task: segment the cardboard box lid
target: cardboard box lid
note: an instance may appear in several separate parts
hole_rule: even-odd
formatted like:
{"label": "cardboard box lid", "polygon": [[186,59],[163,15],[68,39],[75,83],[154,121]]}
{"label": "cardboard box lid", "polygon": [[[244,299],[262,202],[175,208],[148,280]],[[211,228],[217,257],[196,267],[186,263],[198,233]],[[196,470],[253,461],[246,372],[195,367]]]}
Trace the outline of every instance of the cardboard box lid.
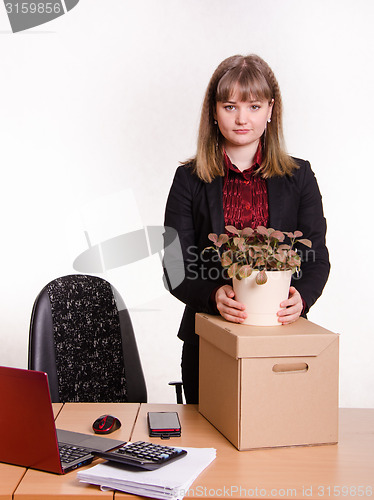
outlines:
{"label": "cardboard box lid", "polygon": [[303,318],[299,318],[296,322],[289,325],[273,326],[269,327],[245,325],[228,322],[220,316],[214,316],[201,313],[196,314],[195,330],[198,335],[228,354],[236,358],[271,357],[317,356],[338,338],[338,334],[334,333]]}

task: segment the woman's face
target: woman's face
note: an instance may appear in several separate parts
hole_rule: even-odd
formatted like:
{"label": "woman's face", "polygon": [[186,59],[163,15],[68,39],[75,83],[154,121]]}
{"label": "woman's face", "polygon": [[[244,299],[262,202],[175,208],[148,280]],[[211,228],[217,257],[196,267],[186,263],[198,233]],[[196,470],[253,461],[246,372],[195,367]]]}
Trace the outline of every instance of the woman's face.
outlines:
{"label": "woman's face", "polygon": [[219,129],[224,138],[224,143],[226,147],[244,147],[254,143],[257,144],[265,129],[267,121],[271,117],[273,102],[270,103],[266,100],[257,100],[241,101],[238,89],[235,89],[228,102],[216,102],[216,109],[215,118],[217,121]]}

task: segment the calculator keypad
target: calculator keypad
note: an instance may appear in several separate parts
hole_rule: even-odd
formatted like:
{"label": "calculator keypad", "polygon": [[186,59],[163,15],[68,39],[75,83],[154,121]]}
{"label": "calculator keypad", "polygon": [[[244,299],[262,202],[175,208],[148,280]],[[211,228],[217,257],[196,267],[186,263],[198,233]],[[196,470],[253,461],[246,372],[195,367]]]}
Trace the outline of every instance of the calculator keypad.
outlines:
{"label": "calculator keypad", "polygon": [[168,459],[179,454],[180,450],[179,449],[166,446],[156,445],[152,443],[147,443],[140,441],[139,442],[133,443],[123,447],[116,450],[116,454],[117,453],[124,455],[128,455],[139,458],[147,460],[155,461],[163,461]]}
{"label": "calculator keypad", "polygon": [[146,469],[154,469],[166,464],[187,454],[187,452],[181,449],[168,446],[164,446],[152,443],[148,443],[143,441],[139,441],[134,443],[130,443],[118,449],[108,452],[98,453],[97,456],[125,464],[132,465]]}

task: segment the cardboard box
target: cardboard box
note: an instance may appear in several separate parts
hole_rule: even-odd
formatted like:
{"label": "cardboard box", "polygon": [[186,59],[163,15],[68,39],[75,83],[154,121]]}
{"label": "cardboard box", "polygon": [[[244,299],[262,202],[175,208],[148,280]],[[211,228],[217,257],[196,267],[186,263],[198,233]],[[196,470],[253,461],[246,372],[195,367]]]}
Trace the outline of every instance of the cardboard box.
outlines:
{"label": "cardboard box", "polygon": [[229,440],[240,450],[271,447],[336,443],[338,439],[338,376],[339,336],[303,318],[290,325],[263,327],[236,324],[228,322],[221,317],[196,314],[196,332],[200,337],[200,360],[199,411]]}

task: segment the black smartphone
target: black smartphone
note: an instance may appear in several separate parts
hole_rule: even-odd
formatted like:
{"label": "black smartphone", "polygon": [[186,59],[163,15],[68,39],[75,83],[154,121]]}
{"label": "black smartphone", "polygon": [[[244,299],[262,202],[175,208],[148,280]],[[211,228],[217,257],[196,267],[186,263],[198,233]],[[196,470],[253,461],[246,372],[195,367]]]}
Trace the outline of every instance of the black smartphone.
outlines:
{"label": "black smartphone", "polygon": [[148,421],[149,437],[160,437],[164,439],[174,436],[181,436],[181,427],[179,419],[177,412],[148,412],[147,417],[148,417]]}

